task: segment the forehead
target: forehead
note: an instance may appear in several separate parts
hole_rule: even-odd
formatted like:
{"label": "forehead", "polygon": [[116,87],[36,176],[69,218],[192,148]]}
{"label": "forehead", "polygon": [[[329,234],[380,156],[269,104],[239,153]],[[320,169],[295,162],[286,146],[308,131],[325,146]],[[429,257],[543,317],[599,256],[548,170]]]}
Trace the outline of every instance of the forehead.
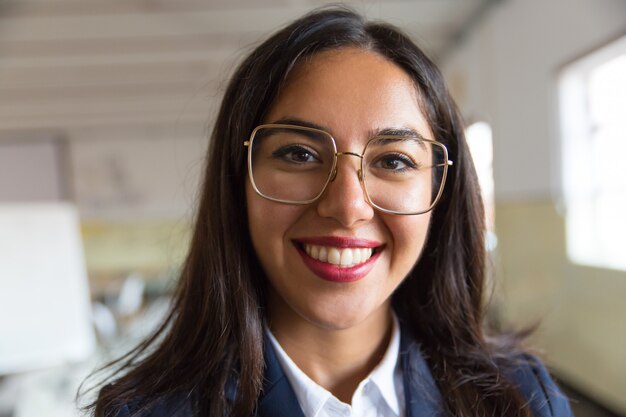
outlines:
{"label": "forehead", "polygon": [[418,92],[413,81],[406,72],[394,63],[377,53],[356,48],[344,48],[320,53],[300,62],[292,72],[271,108],[265,123],[271,123],[283,119],[294,118],[309,121],[325,128],[339,141],[366,140],[374,131],[391,128],[408,128],[416,130],[425,137],[432,137],[430,129],[420,108]]}

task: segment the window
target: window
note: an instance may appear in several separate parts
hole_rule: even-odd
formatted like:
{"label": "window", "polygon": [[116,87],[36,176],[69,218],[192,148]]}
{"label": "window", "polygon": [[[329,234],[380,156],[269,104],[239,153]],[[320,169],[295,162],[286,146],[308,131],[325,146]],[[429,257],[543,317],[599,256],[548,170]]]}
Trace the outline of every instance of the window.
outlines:
{"label": "window", "polygon": [[489,251],[494,250],[497,244],[497,240],[495,232],[495,214],[494,191],[493,164],[493,155],[492,132],[490,125],[485,122],[475,122],[466,128],[466,138],[476,170],[483,198],[486,216],[486,224],[487,228],[486,237],[486,246]]}
{"label": "window", "polygon": [[626,270],[626,147],[626,36],[605,47],[569,65],[561,73],[559,86],[561,117],[562,153],[562,175],[563,193],[566,211],[567,254],[574,263]]}

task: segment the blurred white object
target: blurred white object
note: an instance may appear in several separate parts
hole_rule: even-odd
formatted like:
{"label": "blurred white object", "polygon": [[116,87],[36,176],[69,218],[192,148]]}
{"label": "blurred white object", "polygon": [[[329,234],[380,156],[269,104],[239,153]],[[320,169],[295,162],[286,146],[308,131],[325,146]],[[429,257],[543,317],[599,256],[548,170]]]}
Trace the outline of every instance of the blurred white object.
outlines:
{"label": "blurred white object", "polygon": [[61,203],[39,204],[0,204],[0,374],[14,373],[85,360],[95,349],[95,339],[91,322],[90,299],[77,211],[72,205]]}
{"label": "blurred white object", "polygon": [[75,402],[75,395],[79,385],[86,376],[89,369],[85,364],[75,366],[62,366],[40,371],[25,373],[15,377],[19,390],[15,399],[15,407],[12,412],[12,417],[78,417],[83,416]]}
{"label": "blurred white object", "polygon": [[116,320],[110,309],[105,305],[99,302],[94,302],[92,305],[93,321],[95,328],[104,343],[111,344],[118,334],[118,328]]}
{"label": "blurred white object", "polygon": [[145,281],[139,274],[131,274],[124,282],[121,288],[117,304],[117,312],[122,317],[130,316],[138,312],[142,305],[145,286]]}

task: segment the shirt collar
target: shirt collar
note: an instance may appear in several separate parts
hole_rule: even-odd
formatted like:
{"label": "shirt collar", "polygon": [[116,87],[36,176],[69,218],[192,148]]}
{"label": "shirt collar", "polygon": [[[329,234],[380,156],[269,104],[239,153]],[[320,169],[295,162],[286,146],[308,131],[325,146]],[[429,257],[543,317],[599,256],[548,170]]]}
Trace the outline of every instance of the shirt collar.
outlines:
{"label": "shirt collar", "polygon": [[[392,313],[393,321],[390,341],[382,360],[360,384],[357,390],[369,381],[375,384],[387,405],[397,416],[401,415],[400,401],[399,396],[403,397],[402,372],[398,362],[400,346],[400,328],[397,317]],[[329,391],[319,385],[304,373],[285,352],[269,329],[265,329],[275,351],[277,359],[292,387],[305,416],[315,416],[332,395]]]}
{"label": "shirt collar", "polygon": [[401,371],[398,361],[400,346],[400,334],[399,323],[394,313],[391,338],[385,354],[380,363],[375,367],[367,378],[374,382],[380,391],[384,399],[391,409],[396,415],[400,415],[399,390],[401,390],[403,385]]}

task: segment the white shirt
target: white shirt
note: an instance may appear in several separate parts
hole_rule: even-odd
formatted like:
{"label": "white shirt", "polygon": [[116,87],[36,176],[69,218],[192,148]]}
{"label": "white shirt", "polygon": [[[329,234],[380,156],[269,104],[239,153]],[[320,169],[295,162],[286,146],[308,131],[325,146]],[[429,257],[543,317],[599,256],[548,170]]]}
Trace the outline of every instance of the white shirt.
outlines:
{"label": "white shirt", "polygon": [[353,395],[351,405],[342,402],[331,393],[319,385],[306,375],[291,359],[282,348],[271,332],[267,331],[276,353],[277,359],[292,387],[299,403],[306,417],[405,417],[405,409],[402,370],[398,360],[400,345],[400,332],[397,320],[394,314],[392,336],[385,354],[381,361],[363,381],[361,381]]}

